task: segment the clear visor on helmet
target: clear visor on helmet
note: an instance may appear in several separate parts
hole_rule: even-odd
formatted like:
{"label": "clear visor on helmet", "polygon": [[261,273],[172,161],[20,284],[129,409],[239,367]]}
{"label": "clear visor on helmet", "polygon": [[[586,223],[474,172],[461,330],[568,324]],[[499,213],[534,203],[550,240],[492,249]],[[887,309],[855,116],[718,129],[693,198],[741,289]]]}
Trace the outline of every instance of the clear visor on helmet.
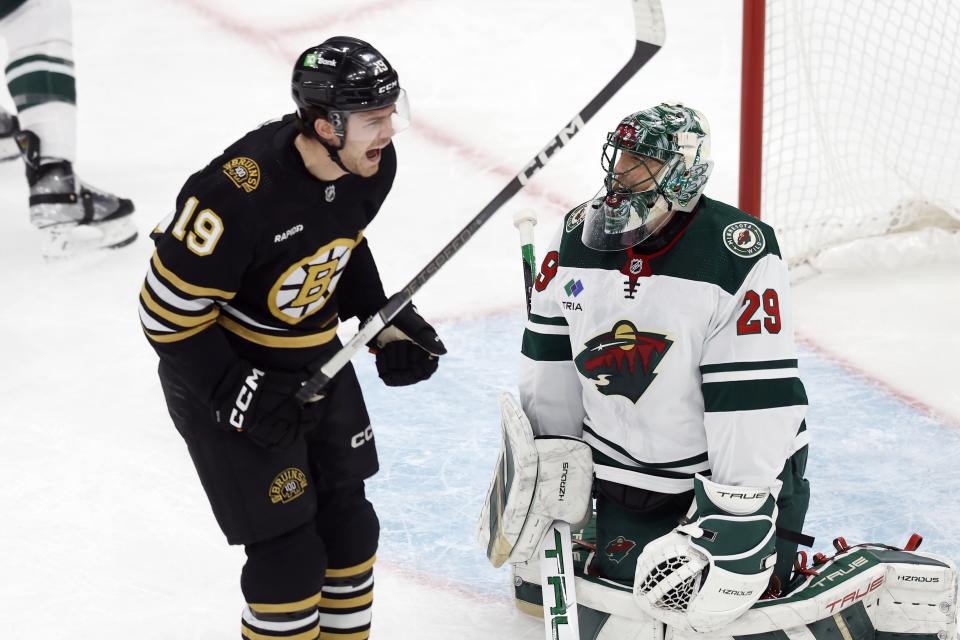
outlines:
{"label": "clear visor on helmet", "polygon": [[587,204],[582,239],[587,247],[601,251],[619,251],[639,244],[655,233],[666,220],[670,211],[669,203],[659,194],[659,187],[675,163],[672,159],[665,162],[632,153],[612,145],[604,145],[604,167],[607,172],[604,182],[604,188]]}
{"label": "clear visor on helmet", "polygon": [[380,140],[386,141],[410,125],[410,113],[408,100],[405,91],[401,88],[397,101],[393,104],[377,109],[362,111],[348,112],[345,130],[347,139],[352,142],[368,143]]}

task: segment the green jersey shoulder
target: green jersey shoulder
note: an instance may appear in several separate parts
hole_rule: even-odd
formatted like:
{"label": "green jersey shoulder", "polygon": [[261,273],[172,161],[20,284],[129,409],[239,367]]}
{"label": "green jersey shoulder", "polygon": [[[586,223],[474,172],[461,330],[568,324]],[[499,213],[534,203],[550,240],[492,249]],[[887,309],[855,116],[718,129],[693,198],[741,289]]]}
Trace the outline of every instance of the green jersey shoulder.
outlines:
{"label": "green jersey shoulder", "polygon": [[732,206],[701,196],[698,206],[689,214],[680,212],[676,215],[689,217],[689,223],[674,227],[672,238],[659,238],[657,245],[647,242],[626,250],[603,252],[590,249],[582,243],[582,227],[589,201],[574,208],[564,217],[564,230],[560,243],[558,260],[560,265],[574,268],[622,271],[632,269],[639,274],[668,276],[710,283],[732,294],[738,289],[756,262],[769,255],[780,257],[780,249],[773,229],[758,219]]}

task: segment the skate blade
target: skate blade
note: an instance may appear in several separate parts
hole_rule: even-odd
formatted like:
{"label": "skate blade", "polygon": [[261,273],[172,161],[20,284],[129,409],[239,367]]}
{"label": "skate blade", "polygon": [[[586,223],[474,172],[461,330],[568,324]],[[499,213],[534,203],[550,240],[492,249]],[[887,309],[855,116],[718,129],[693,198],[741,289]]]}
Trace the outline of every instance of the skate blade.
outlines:
{"label": "skate blade", "polygon": [[117,249],[133,243],[138,235],[137,229],[128,216],[117,220],[85,225],[67,226],[45,230],[41,250],[43,257],[49,261],[61,260],[105,249]]}

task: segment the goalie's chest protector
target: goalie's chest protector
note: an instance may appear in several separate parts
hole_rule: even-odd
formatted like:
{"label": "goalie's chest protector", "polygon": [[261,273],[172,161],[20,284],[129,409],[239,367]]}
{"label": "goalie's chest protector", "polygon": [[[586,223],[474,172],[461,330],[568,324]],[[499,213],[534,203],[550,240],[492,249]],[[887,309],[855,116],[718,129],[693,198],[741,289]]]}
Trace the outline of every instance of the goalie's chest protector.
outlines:
{"label": "goalie's chest protector", "polygon": [[[595,461],[617,466],[618,461],[647,467],[642,484],[665,493],[688,490],[690,474],[709,470],[701,366],[710,362],[763,361],[782,357],[783,341],[736,340],[744,290],[764,259],[779,261],[772,232],[734,208],[704,198],[693,214],[670,222],[676,226],[665,245],[643,254],[643,246],[616,252],[599,252],[586,248],[581,241],[581,222],[576,210],[567,215],[558,250],[546,256],[537,280],[531,324],[539,320],[559,323],[558,310],[569,329],[570,356],[580,378],[585,414],[583,438],[595,449]],[[634,484],[629,473],[622,483]]]}

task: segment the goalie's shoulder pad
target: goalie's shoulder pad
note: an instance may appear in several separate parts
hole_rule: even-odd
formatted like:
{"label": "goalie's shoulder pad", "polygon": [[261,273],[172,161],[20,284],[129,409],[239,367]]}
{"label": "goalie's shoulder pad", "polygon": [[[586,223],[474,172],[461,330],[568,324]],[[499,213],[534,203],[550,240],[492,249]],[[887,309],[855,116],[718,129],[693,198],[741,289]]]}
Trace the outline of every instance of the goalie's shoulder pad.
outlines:
{"label": "goalie's shoulder pad", "polygon": [[587,444],[576,438],[557,436],[534,437],[529,421],[513,396],[505,393],[500,396],[502,439],[499,458],[477,526],[477,539],[485,548],[489,559],[495,567],[507,562],[524,562],[534,555],[542,535],[555,519],[577,524],[589,517],[593,471],[591,450]]}

